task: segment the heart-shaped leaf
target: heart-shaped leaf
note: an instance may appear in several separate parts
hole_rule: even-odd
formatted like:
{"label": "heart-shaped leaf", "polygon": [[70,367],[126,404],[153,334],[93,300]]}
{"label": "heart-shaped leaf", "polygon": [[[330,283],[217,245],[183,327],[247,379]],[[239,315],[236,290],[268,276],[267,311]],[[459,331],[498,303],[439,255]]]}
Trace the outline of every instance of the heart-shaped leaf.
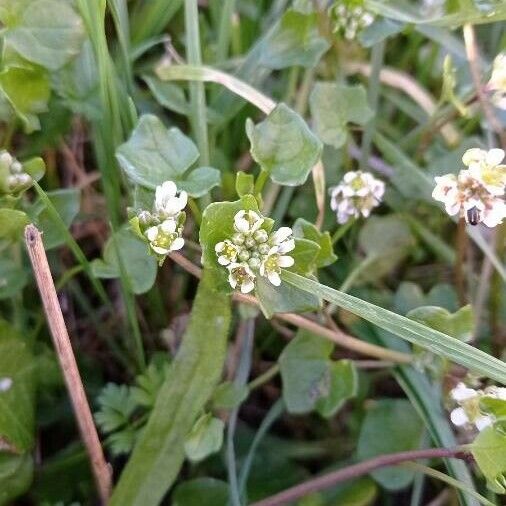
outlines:
{"label": "heart-shaped leaf", "polygon": [[348,133],[347,123],[354,123],[360,125],[364,125],[371,119],[373,112],[368,104],[366,91],[362,85],[350,86],[328,82],[317,82],[310,96],[310,108],[315,125],[316,133],[323,142],[338,149],[345,143]]}
{"label": "heart-shaped leaf", "polygon": [[213,417],[210,413],[205,414],[196,421],[191,431],[186,438],[184,446],[186,455],[192,462],[198,462],[204,459],[210,455],[219,451],[223,443],[224,423],[221,419]]}
{"label": "heart-shaped leaf", "polygon": [[295,222],[293,228],[294,235],[297,237],[304,238],[312,241],[319,245],[320,249],[315,259],[316,268],[321,268],[329,265],[333,263],[337,260],[337,256],[334,254],[331,237],[329,232],[320,232],[316,226],[302,218],[298,218]]}
{"label": "heart-shaped leaf", "polygon": [[191,196],[198,197],[203,195],[220,183],[220,174],[218,170],[210,167],[202,167],[187,174],[190,167],[197,161],[199,154],[195,144],[178,129],[174,127],[167,129],[156,116],[147,114],[142,116],[128,141],[118,147],[116,154],[119,164],[131,180],[135,183],[152,189],[168,180],[174,181],[180,189],[186,190]]}
{"label": "heart-shaped leaf", "polygon": [[246,123],[246,132],[251,144],[250,150],[253,158],[270,176],[273,181],[279,184],[290,186],[302,185],[306,180],[312,168],[316,164],[320,157],[322,149],[322,145],[318,138],[313,134],[301,116],[285,105],[281,103],[260,123],[255,126],[249,118]]}

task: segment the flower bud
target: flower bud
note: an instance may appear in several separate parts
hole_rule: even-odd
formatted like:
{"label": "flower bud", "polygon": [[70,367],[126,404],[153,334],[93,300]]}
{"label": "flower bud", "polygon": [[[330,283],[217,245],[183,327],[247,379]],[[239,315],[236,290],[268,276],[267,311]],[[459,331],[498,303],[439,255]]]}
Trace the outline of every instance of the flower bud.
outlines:
{"label": "flower bud", "polygon": [[238,256],[241,261],[247,261],[250,257],[250,253],[246,250],[242,249],[244,250],[241,250]]}
{"label": "flower bud", "polygon": [[268,234],[266,230],[262,229],[260,229],[255,232],[253,237],[257,243],[263,243],[267,242],[268,238]]}

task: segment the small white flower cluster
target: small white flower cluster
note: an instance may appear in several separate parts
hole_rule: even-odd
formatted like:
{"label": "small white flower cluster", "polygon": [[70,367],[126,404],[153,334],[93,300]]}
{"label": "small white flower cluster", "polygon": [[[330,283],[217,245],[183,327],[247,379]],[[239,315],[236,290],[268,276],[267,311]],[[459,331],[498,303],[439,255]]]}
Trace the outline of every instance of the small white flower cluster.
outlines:
{"label": "small white flower cluster", "polygon": [[7,151],[3,150],[0,153],[0,193],[4,192],[5,193],[18,192],[29,187],[32,183],[32,177],[23,171],[23,167],[21,163]]}
{"label": "small white flower cluster", "polygon": [[249,210],[240,210],[234,217],[234,227],[235,233],[229,238],[216,244],[215,250],[219,264],[227,268],[229,273],[228,280],[233,289],[239,288],[242,293],[249,293],[254,289],[256,276],[266,277],[275,286],[279,286],[281,282],[280,273],[282,268],[294,266],[294,258],[286,254],[295,249],[295,243],[292,234],[292,229],[288,227],[283,227],[272,233],[268,233],[262,226],[265,220],[256,212]]}
{"label": "small white flower cluster", "polygon": [[504,199],[506,184],[506,165],[500,165],[506,153],[500,149],[492,149],[488,151],[476,148],[466,151],[461,161],[469,168],[460,170],[459,175],[449,174],[435,178],[436,185],[431,196],[436,200],[444,203],[446,212],[451,216],[458,213],[466,218],[467,222],[474,226],[481,222],[490,227],[494,227],[502,222],[506,215],[506,205]]}
{"label": "small white flower cluster", "polygon": [[364,8],[363,3],[357,0],[339,0],[330,7],[330,15],[334,20],[334,24],[333,33],[342,33],[347,40],[351,40],[355,38],[359,32],[374,22],[374,16]]}
{"label": "small white flower cluster", "polygon": [[370,215],[372,209],[380,204],[385,191],[385,184],[381,181],[375,178],[371,173],[359,171],[350,171],[345,174],[341,182],[336,186],[330,189],[331,199],[330,205],[332,210],[336,212],[337,220],[339,224],[345,224],[350,218],[367,217]]}
{"label": "small white flower cluster", "polygon": [[187,193],[184,191],[179,192],[175,183],[171,181],[166,181],[161,185],[156,187],[155,195],[155,199],[152,212],[144,210],[138,213],[139,224],[144,235],[149,242],[151,248],[157,255],[164,256],[173,251],[180,250],[184,245],[184,240],[182,237],[182,232],[186,216],[183,210],[187,204]]}
{"label": "small white flower cluster", "polygon": [[488,387],[484,390],[477,390],[467,387],[462,381],[456,387],[451,390],[450,395],[453,400],[459,405],[451,411],[450,416],[452,422],[459,427],[470,427],[473,425],[480,431],[493,424],[495,422],[493,415],[484,413],[480,409],[480,400],[485,397],[506,401],[506,388],[493,386]]}
{"label": "small white flower cluster", "polygon": [[506,51],[505,53],[498,54],[494,60],[492,73],[487,85],[488,90],[492,91],[492,102],[499,108],[506,109]]}

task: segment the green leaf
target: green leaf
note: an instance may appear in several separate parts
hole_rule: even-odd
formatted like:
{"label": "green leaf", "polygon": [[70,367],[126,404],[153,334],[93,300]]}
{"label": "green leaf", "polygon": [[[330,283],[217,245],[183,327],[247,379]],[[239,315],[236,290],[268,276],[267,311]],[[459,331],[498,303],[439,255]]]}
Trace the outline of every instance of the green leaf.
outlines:
{"label": "green leaf", "polygon": [[261,49],[260,64],[272,69],[281,69],[297,65],[310,68],[315,66],[330,45],[319,33],[317,13],[304,13],[290,8],[284,14],[272,33],[262,42]]}
{"label": "green leaf", "polygon": [[33,0],[20,2],[14,0],[18,5],[14,16],[1,17],[7,28],[5,35],[5,44],[15,50],[27,60],[51,70],[57,70],[78,54],[85,37],[84,27],[81,19],[72,8],[69,2],[58,0]]}
{"label": "green leaf", "polygon": [[320,158],[322,147],[321,143],[311,131],[301,116],[282,103],[277,105],[269,115],[260,123],[255,126],[249,118],[246,123],[246,132],[251,144],[250,150],[253,158],[270,176],[273,181],[279,184],[290,186],[302,185],[306,180],[312,168]]}
{"label": "green leaf", "polygon": [[320,249],[315,259],[316,268],[322,268],[332,264],[337,260],[337,256],[334,254],[331,237],[329,232],[320,232],[317,227],[303,218],[298,218],[293,225],[293,230],[294,236],[304,238],[312,241],[319,245]]}
{"label": "green leaf", "polygon": [[118,147],[116,154],[119,164],[131,180],[135,183],[152,189],[168,180],[174,181],[180,189],[185,189],[192,196],[202,196],[219,183],[220,175],[217,169],[206,167],[196,169],[188,174],[188,169],[198,160],[199,154],[195,144],[178,129],[174,128],[167,129],[155,115],[143,115],[139,121],[128,141]]}
{"label": "green leaf", "polygon": [[316,407],[317,411],[325,418],[330,418],[336,414],[347,400],[356,396],[358,389],[358,378],[357,371],[352,360],[341,360],[336,362],[332,362],[329,366],[329,392],[328,396],[317,400]]}
{"label": "green leaf", "polygon": [[316,261],[321,249],[317,243],[311,240],[302,238],[294,238],[295,248],[289,253],[294,259],[295,263],[291,270],[292,270],[303,275],[308,275],[314,272],[316,268]]}
{"label": "green leaf", "polygon": [[105,279],[112,278],[121,278],[123,269],[128,282],[129,287],[134,294],[141,294],[147,292],[153,285],[155,281],[157,272],[157,263],[155,258],[149,254],[147,245],[139,239],[127,228],[123,228],[111,236],[104,246],[103,259],[95,259],[91,264],[92,272],[94,276]]}
{"label": "green leaf", "polygon": [[13,455],[5,453],[0,453],[0,506],[13,504],[13,500],[27,491],[31,487],[33,476],[33,460],[30,454],[17,455]]}
{"label": "green leaf", "polygon": [[102,432],[107,434],[123,428],[127,426],[133,413],[137,406],[133,398],[129,389],[126,385],[117,385],[109,382],[102,390],[97,399],[99,410],[95,415],[95,419]]}
{"label": "green leaf", "polygon": [[186,436],[184,445],[186,457],[193,462],[200,462],[210,455],[219,451],[223,443],[224,423],[221,419],[214,417],[209,413],[200,417],[195,423],[190,433]]}
{"label": "green leaf", "polygon": [[227,504],[229,495],[229,488],[227,483],[216,479],[203,477],[184,482],[177,486],[174,492],[172,502],[172,506],[201,506],[204,504],[207,506],[222,506]]}
{"label": "green leaf", "polygon": [[[54,248],[64,243],[66,239],[61,231],[54,225],[54,221],[49,210],[45,206],[43,202],[39,199],[32,207],[29,212],[38,227],[43,233],[43,242],[46,250]],[[54,206],[66,226],[69,227],[77,216],[80,206],[80,189],[72,188],[47,192],[47,196]]]}
{"label": "green leaf", "polygon": [[248,387],[246,385],[242,386],[238,385],[234,382],[227,381],[217,386],[212,398],[212,403],[213,409],[218,409],[231,410],[237,407],[248,397],[249,391]]}
{"label": "green leaf", "polygon": [[355,369],[352,362],[346,360],[332,362],[329,358],[333,348],[333,344],[326,340],[307,331],[299,330],[295,338],[286,346],[281,355],[279,361],[283,387],[283,396],[287,409],[290,413],[299,414],[307,413],[315,409],[324,417],[333,416],[347,399],[356,395],[357,377]]}
{"label": "green leaf", "polygon": [[46,170],[45,161],[40,157],[33,157],[23,162],[22,163],[23,171],[32,177],[33,180],[38,181],[44,176]]}
{"label": "green leaf", "polygon": [[506,494],[506,435],[492,427],[488,427],[479,433],[477,437],[471,445],[471,452],[478,466],[487,480],[487,486],[493,491],[500,494]]}
{"label": "green leaf", "polygon": [[142,78],[145,81],[153,95],[158,102],[169,110],[182,115],[188,115],[190,108],[182,87],[176,84],[164,81],[155,76],[147,75],[143,75]]}
{"label": "green leaf", "polygon": [[363,47],[372,47],[382,41],[394,35],[396,35],[403,31],[406,25],[402,23],[383,17],[381,17],[376,19],[373,23],[359,32],[358,39]]}
{"label": "green leaf", "polygon": [[28,280],[28,275],[25,269],[9,258],[4,257],[0,259],[0,300],[11,298],[25,286]]}
{"label": "green leaf", "polygon": [[99,87],[98,70],[92,45],[88,39],[83,45],[80,53],[77,58],[68,63],[57,72],[52,75],[52,81],[53,87],[60,97],[62,97],[64,105],[76,114],[81,114],[90,120],[98,120],[101,116]]}
{"label": "green leaf", "polygon": [[250,194],[254,194],[254,176],[243,171],[238,171],[236,175],[236,181],[235,185],[236,191],[239,197]]}
{"label": "green leaf", "polygon": [[148,367],[141,374],[136,377],[136,385],[130,388],[130,392],[132,397],[138,405],[150,409],[154,407],[158,394],[168,375],[170,364],[166,357],[164,355],[161,361],[152,361]]}
{"label": "green leaf", "polygon": [[463,307],[453,314],[443,308],[435,306],[423,306],[412,310],[406,315],[407,317],[464,342],[468,342],[472,340],[475,326],[474,318],[474,314],[471,304]]}
{"label": "green leaf", "polygon": [[175,480],[184,461],[184,439],[211,396],[221,376],[225,355],[227,336],[231,313],[230,296],[216,291],[214,279],[205,268],[200,282],[189,323],[176,356],[171,366],[168,376],[159,393],[155,406],[113,493],[109,506],[155,506],[159,504],[168,489]]}
{"label": "green leaf", "polygon": [[[362,425],[358,442],[357,454],[358,460],[366,460],[380,455],[419,449],[424,428],[421,419],[407,400],[401,399],[397,400],[382,400],[375,402],[366,415]],[[372,477],[383,487],[390,491],[395,491],[404,488],[410,484],[414,477],[414,471],[409,470],[398,467],[392,467],[375,470],[371,473]]]}
{"label": "green leaf", "polygon": [[21,238],[25,227],[30,221],[27,215],[22,211],[5,208],[0,208],[0,238],[15,241]]}
{"label": "green leaf", "polygon": [[282,279],[292,285],[324,299],[404,339],[445,357],[484,376],[506,385],[506,363],[484,352],[458,340],[373,304],[323,285],[315,281],[285,270],[281,275]]}
{"label": "green leaf", "polygon": [[415,244],[415,242],[409,227],[404,220],[397,216],[393,215],[386,216],[374,216],[370,217],[360,231],[359,238],[359,245],[361,250],[366,254],[366,258],[373,260],[368,268],[362,271],[362,277],[369,280],[378,279],[386,275],[394,269],[407,255]]}
{"label": "green leaf", "polygon": [[324,143],[332,146],[337,149],[343,146],[346,141],[348,133],[347,123],[353,123],[364,126],[373,116],[373,112],[368,103],[366,89],[361,85],[350,86],[329,82],[317,82],[310,95],[310,106],[311,114],[315,123],[315,129],[318,136]]}
{"label": "green leaf", "polygon": [[277,287],[272,285],[265,277],[257,276],[255,286],[255,294],[259,301],[260,307],[265,317],[269,319],[276,313],[281,313],[294,312],[298,313],[318,310],[321,305],[320,299],[314,295],[284,283]]}
{"label": "green leaf", "polygon": [[0,320],[0,378],[3,386],[0,390],[0,447],[15,453],[20,453],[32,449],[34,442],[34,371],[32,354],[26,341],[11,327],[5,322]]}
{"label": "green leaf", "polygon": [[230,287],[228,283],[228,271],[218,264],[214,246],[219,242],[231,237],[235,233],[234,226],[234,215],[242,209],[259,212],[257,201],[252,195],[245,195],[239,200],[232,202],[221,202],[213,203],[206,207],[203,213],[199,239],[202,247],[202,265],[214,274],[215,282],[217,287],[230,292]]}
{"label": "green leaf", "polygon": [[27,133],[40,129],[40,124],[38,115],[48,110],[48,103],[50,96],[50,88],[48,76],[44,70],[39,67],[23,68],[11,67],[3,70],[0,74],[0,86],[7,99],[22,122]]}

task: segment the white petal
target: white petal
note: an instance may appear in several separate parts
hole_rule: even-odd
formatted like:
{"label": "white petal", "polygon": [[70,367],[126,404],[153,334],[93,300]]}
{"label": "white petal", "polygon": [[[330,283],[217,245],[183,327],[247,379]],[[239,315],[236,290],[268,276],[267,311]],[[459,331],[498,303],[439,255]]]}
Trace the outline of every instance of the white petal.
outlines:
{"label": "white petal", "polygon": [[162,230],[164,233],[168,233],[170,234],[175,232],[177,227],[177,223],[173,220],[165,220],[160,226]]}
{"label": "white petal", "polygon": [[278,253],[282,254],[287,253],[295,249],[295,243],[293,239],[292,239],[285,241],[281,244],[278,247]]}
{"label": "white petal", "polygon": [[158,228],[157,226],[153,226],[151,227],[145,231],[145,235],[149,241],[153,241],[157,238],[158,234]]}
{"label": "white petal", "polygon": [[481,431],[487,427],[491,426],[493,424],[493,420],[490,416],[484,415],[477,418],[476,419],[474,423],[475,423],[476,428],[480,431]]}
{"label": "white petal", "polygon": [[172,181],[165,181],[161,186],[162,193],[167,197],[173,197],[175,196],[177,192],[177,188],[176,184]]}
{"label": "white petal", "polygon": [[251,280],[246,280],[241,286],[241,292],[243,293],[247,293],[251,292],[254,288],[254,282]]}
{"label": "white petal", "polygon": [[281,227],[273,234],[272,238],[272,242],[275,244],[280,244],[293,234],[291,227]]}
{"label": "white petal", "polygon": [[231,272],[228,278],[229,283],[233,289],[235,289],[237,285],[237,282],[234,276],[233,276]]}
{"label": "white petal", "polygon": [[283,268],[287,268],[293,266],[295,262],[292,256],[280,256],[278,260],[278,265]]}
{"label": "white petal", "polygon": [[477,391],[473,389],[467,387],[463,382],[459,382],[456,387],[451,390],[450,394],[453,400],[457,402],[462,402],[474,398],[478,395]]}
{"label": "white petal", "polygon": [[218,262],[220,265],[227,266],[230,262],[229,258],[223,255],[218,257]]}
{"label": "white petal", "polygon": [[259,272],[261,276],[265,276],[265,262],[262,262],[259,269]]}
{"label": "white petal", "polygon": [[154,244],[151,244],[151,248],[158,254],[163,255],[165,255],[169,253],[169,251],[168,249],[153,245]]}
{"label": "white petal", "polygon": [[2,377],[4,378],[0,378],[0,392],[5,392],[9,390],[12,386],[13,384],[13,382],[12,378],[8,377]]}
{"label": "white petal", "polygon": [[492,149],[487,152],[486,159],[486,163],[490,166],[494,167],[502,162],[505,156],[505,154],[504,150],[500,149]]}
{"label": "white petal", "polygon": [[181,206],[181,209],[185,209],[183,208],[186,207],[188,199],[188,195],[186,191],[181,191],[179,197],[180,202]]}
{"label": "white petal", "polygon": [[462,158],[462,162],[467,166],[474,162],[478,162],[482,161],[486,158],[487,154],[484,150],[477,148],[473,148],[468,150],[467,150],[464,154]]}
{"label": "white petal", "polygon": [[235,229],[239,232],[245,233],[249,231],[249,223],[246,219],[242,218],[236,218],[234,222]]}
{"label": "white petal", "polygon": [[451,411],[450,418],[453,424],[459,427],[460,427],[470,422],[463,408],[460,407],[455,409]]}
{"label": "white petal", "polygon": [[272,271],[268,273],[267,276],[270,282],[275,286],[280,286],[281,282],[281,279],[278,273]]}
{"label": "white petal", "polygon": [[218,253],[222,252],[225,247],[225,242],[223,241],[218,243],[215,246],[215,252]]}
{"label": "white petal", "polygon": [[180,237],[177,237],[172,243],[170,247],[171,252],[172,251],[176,251],[182,249],[184,246],[184,239]]}

